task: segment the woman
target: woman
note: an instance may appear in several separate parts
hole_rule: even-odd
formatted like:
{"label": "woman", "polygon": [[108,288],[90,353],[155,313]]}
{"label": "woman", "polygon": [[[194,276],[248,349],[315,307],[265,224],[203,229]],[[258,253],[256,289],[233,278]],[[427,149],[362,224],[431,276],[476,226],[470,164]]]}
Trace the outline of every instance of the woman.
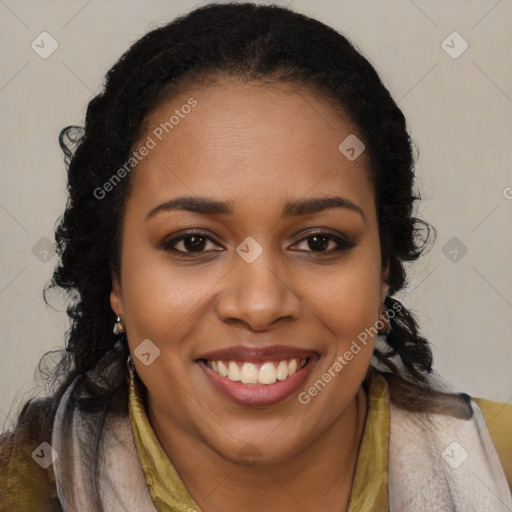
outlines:
{"label": "woman", "polygon": [[431,351],[414,318],[394,296],[405,284],[404,262],[417,260],[428,240],[418,238],[418,227],[431,227],[413,216],[414,163],[405,119],[368,61],[341,35],[317,21],[280,7],[212,4],[145,35],[109,71],[104,91],[90,102],[84,128],[66,127],[59,139],[67,158],[69,201],[56,233],[60,259],[51,284],[67,290],[73,299],[66,352],[55,371],[55,393],[49,398],[25,404],[14,432],[2,436],[2,510],[137,511],[327,510],[331,511],[504,510],[512,509],[511,407],[448,391],[433,376]]}

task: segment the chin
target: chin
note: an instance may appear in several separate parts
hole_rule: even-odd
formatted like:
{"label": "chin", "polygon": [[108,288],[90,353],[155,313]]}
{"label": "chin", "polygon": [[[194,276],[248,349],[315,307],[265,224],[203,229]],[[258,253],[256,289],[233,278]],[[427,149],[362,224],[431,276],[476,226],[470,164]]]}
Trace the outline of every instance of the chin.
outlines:
{"label": "chin", "polygon": [[273,441],[269,438],[267,433],[262,433],[261,437],[250,436],[246,442],[230,443],[230,446],[223,445],[222,447],[217,446],[213,447],[217,452],[221,456],[232,463],[249,468],[269,466],[285,462],[300,450],[296,446],[289,443],[283,443],[281,439],[277,439]]}

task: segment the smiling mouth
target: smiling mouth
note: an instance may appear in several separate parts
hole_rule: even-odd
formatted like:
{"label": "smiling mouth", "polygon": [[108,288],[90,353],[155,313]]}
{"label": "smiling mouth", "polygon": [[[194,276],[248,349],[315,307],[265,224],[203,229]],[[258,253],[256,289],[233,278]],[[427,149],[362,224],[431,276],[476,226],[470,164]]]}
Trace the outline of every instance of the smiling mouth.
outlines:
{"label": "smiling mouth", "polygon": [[306,380],[320,359],[320,354],[311,350],[285,347],[277,346],[256,349],[248,347],[233,347],[205,354],[196,361],[206,377],[216,390],[233,402],[239,405],[253,407],[267,407],[279,404],[292,396]]}
{"label": "smiling mouth", "polygon": [[283,381],[294,375],[308,364],[310,358],[293,358],[277,361],[266,361],[259,363],[229,360],[215,360],[201,359],[213,372],[230,381],[250,385],[270,385],[274,384],[278,381]]}

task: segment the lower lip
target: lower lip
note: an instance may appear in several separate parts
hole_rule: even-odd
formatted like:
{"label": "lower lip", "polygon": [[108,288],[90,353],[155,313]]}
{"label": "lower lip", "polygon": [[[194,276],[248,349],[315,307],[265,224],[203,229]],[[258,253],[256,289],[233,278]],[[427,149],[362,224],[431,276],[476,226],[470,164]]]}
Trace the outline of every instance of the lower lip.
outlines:
{"label": "lower lip", "polygon": [[207,366],[204,360],[197,361],[202,370],[217,390],[237,404],[247,406],[259,407],[270,406],[279,403],[291,396],[298,390],[310,373],[317,362],[317,358],[313,356],[308,359],[308,363],[294,374],[282,381],[277,381],[273,384],[267,385],[250,384],[250,385],[232,381],[225,377],[222,377]]}

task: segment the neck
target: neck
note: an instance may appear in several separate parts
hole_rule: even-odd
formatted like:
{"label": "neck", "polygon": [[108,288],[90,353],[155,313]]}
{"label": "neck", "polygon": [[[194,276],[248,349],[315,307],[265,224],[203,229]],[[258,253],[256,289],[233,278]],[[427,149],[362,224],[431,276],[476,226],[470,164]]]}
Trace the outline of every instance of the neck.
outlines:
{"label": "neck", "polygon": [[[153,428],[164,450],[176,469],[187,490],[204,512],[231,512],[243,510],[249,512],[265,510],[286,510],[291,512],[309,510],[327,510],[343,512],[347,510],[366,418],[367,400],[364,390],[361,386],[353,399],[334,421],[319,437],[300,452],[285,460],[272,464],[248,466],[234,463],[221,456],[203,441],[177,426],[166,421],[161,421],[151,413],[151,400],[147,402]],[[333,503],[337,503],[337,508],[333,510]]]}

